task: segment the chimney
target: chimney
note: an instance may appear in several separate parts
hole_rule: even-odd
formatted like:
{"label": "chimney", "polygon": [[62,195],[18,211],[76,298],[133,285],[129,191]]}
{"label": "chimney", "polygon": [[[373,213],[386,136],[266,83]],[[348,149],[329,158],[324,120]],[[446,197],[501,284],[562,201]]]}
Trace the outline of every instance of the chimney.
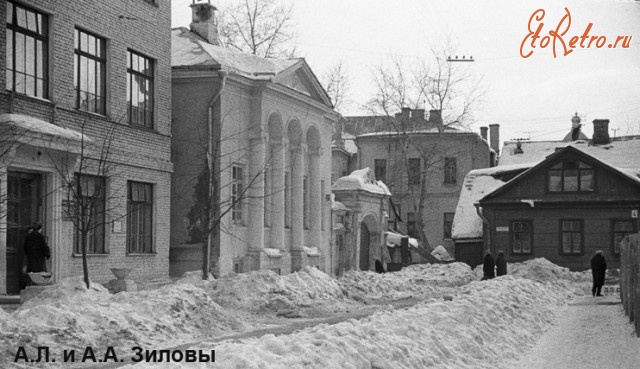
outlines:
{"label": "chimney", "polygon": [[423,109],[414,109],[411,116],[413,120],[423,121],[425,118],[425,110]]}
{"label": "chimney", "polygon": [[436,127],[440,130],[442,129],[443,123],[441,114],[441,110],[430,110],[429,113],[429,122],[432,126]]}
{"label": "chimney", "polygon": [[490,146],[498,155],[499,153],[500,142],[499,135],[499,124],[490,124],[489,127],[490,142]]}
{"label": "chimney", "polygon": [[579,118],[577,111],[574,116],[573,116],[571,120],[572,124],[572,127],[570,128],[574,129],[580,127],[580,123],[581,121],[580,116]]}
{"label": "chimney", "polygon": [[609,119],[593,119],[594,131],[592,141],[593,145],[607,144],[610,142],[610,138],[608,130],[609,123]]}
{"label": "chimney", "polygon": [[411,108],[407,107],[403,107],[402,109],[401,107],[401,116],[403,120],[405,122],[409,120],[411,112]]}
{"label": "chimney", "polygon": [[196,0],[193,0],[193,2],[190,6],[192,9],[192,21],[190,25],[190,29],[211,44],[217,45],[219,46],[217,23],[215,17],[215,12],[217,9],[215,6],[211,5],[210,0],[207,2],[195,3]]}
{"label": "chimney", "polygon": [[480,132],[481,136],[484,140],[488,141],[488,135],[487,137],[488,127],[484,126],[485,127],[480,127]]}

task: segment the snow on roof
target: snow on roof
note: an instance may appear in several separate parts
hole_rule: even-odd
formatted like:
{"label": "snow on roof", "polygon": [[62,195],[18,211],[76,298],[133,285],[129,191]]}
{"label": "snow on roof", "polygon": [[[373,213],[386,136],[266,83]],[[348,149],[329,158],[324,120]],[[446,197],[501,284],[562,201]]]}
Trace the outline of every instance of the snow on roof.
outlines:
{"label": "snow on roof", "polygon": [[516,153],[518,142],[514,141],[508,141],[504,142],[501,154],[498,162],[500,166],[507,165],[531,163],[536,164],[542,161],[548,156],[556,152],[556,148],[563,148],[570,145],[576,147],[583,146],[587,146],[589,142],[580,140],[580,141],[567,142],[557,141],[522,141],[520,142],[522,153]]}
{"label": "snow on roof", "polygon": [[344,138],[344,135],[343,137],[344,147],[347,152],[351,154],[357,154],[358,150],[354,140],[353,138]]}
{"label": "snow on roof", "polygon": [[337,201],[333,201],[332,204],[332,211],[349,211],[349,209],[341,202]]}
{"label": "snow on roof", "polygon": [[401,239],[404,238],[409,238],[409,244],[411,247],[418,248],[419,244],[417,239],[398,233],[390,231],[386,232],[387,237],[387,241],[386,245],[389,247],[401,246]]}
{"label": "snow on roof", "polygon": [[[9,125],[28,132],[40,134],[52,138],[60,138],[75,141],[82,141],[83,137],[82,133],[69,129],[64,128],[59,126],[31,116],[19,114],[0,114],[0,124],[5,125]],[[90,142],[90,140],[84,135],[85,142]],[[20,134],[22,132],[16,132],[16,134]]]}
{"label": "snow on roof", "polygon": [[362,134],[357,136],[357,138],[373,137],[382,136],[395,136],[407,134],[465,134],[474,133],[474,132],[462,130],[450,127],[445,127],[443,132],[440,132],[438,128],[434,128],[414,130],[408,131],[407,132],[389,131],[374,132]]}
{"label": "snow on roof", "polygon": [[442,261],[450,261],[454,260],[448,252],[442,245],[438,245],[431,253],[431,255]]}
{"label": "snow on roof", "polygon": [[303,60],[299,58],[287,59],[269,59],[219,46],[213,45],[204,41],[186,28],[181,27],[172,30],[172,67],[205,65],[216,66],[228,71],[234,73],[253,79],[269,79],[279,73]]}
{"label": "snow on roof", "polygon": [[575,146],[581,151],[618,170],[637,182],[640,182],[640,139],[636,138],[628,140],[615,140],[606,145],[590,146]]}
{"label": "snow on roof", "polygon": [[367,167],[367,168],[356,170],[347,176],[341,177],[333,184],[332,189],[333,191],[346,190],[363,190],[372,193],[392,196],[386,185],[381,181],[376,180],[373,171]]}
{"label": "snow on roof", "polygon": [[[495,167],[491,168],[479,169],[470,171],[465,177],[464,182],[459,198],[454,217],[452,228],[452,238],[457,239],[480,238],[483,236],[483,221],[476,212],[475,203],[489,193],[502,186],[505,182],[492,176],[501,173],[506,172],[505,168]],[[515,165],[510,167],[510,171],[519,169],[522,167]]]}

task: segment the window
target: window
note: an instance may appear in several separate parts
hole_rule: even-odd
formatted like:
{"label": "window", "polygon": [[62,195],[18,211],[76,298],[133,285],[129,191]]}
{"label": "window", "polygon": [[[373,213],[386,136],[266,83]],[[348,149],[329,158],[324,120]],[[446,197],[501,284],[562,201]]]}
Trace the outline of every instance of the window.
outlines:
{"label": "window", "polygon": [[243,200],[242,202],[244,188],[243,181],[243,168],[240,166],[232,166],[231,198],[232,214],[232,222],[235,224],[243,224]]}
{"label": "window", "polygon": [[418,238],[417,232],[416,221],[415,213],[407,213],[407,232],[408,236],[416,238]]}
{"label": "window", "polygon": [[586,163],[579,161],[564,161],[551,167],[548,173],[548,187],[550,192],[585,192],[594,191],[594,169]]}
{"label": "window", "polygon": [[74,83],[76,94],[76,109],[105,115],[106,111],[105,105],[106,85],[105,73],[106,63],[105,40],[97,36],[82,30],[75,29],[75,36],[74,43],[75,47],[74,70]]}
{"label": "window", "polygon": [[612,248],[614,255],[620,255],[620,242],[627,236],[636,233],[635,221],[630,220],[612,220]]}
{"label": "window", "polygon": [[153,67],[153,60],[128,49],[127,54],[127,118],[129,123],[142,126],[149,128],[153,128]]}
{"label": "window", "polygon": [[[91,254],[105,254],[105,198],[106,182],[104,177],[93,176],[76,174],[76,212],[77,220],[74,238],[74,253],[78,254],[82,253],[82,236],[80,229],[86,226],[88,229],[86,253]],[[87,223],[82,223],[84,218]]]}
{"label": "window", "polygon": [[532,223],[529,221],[515,221],[511,223],[512,245],[512,250],[513,254],[530,254],[532,251]]}
{"label": "window", "polygon": [[582,220],[561,220],[561,235],[562,253],[569,254],[580,254],[582,251]]}
{"label": "window", "polygon": [[6,8],[6,89],[31,96],[48,98],[48,20],[47,16],[32,9],[9,1]]}
{"label": "window", "polygon": [[285,228],[290,228],[291,224],[291,203],[290,198],[291,200],[290,185],[290,174],[287,172],[285,172],[285,187],[284,191],[285,203]]}
{"label": "window", "polygon": [[445,157],[444,162],[444,184],[457,184],[457,158],[453,157]]}
{"label": "window", "polygon": [[127,207],[128,211],[127,246],[128,253],[152,253],[152,236],[153,214],[153,185],[148,183],[128,181],[128,200]]}
{"label": "window", "polygon": [[408,185],[415,185],[420,184],[420,175],[421,171],[420,164],[420,158],[409,158],[408,161]]}
{"label": "window", "polygon": [[452,237],[452,228],[454,216],[455,213],[444,213],[443,218],[443,239],[451,239]]}
{"label": "window", "polygon": [[382,181],[382,182],[386,182],[386,160],[384,159],[375,159],[374,161],[375,171],[375,175],[376,179]]}
{"label": "window", "polygon": [[320,198],[321,203],[321,230],[325,230],[326,216],[326,205],[327,200],[325,197],[325,180],[321,180],[320,183],[320,189],[321,195],[320,193],[321,199]]}

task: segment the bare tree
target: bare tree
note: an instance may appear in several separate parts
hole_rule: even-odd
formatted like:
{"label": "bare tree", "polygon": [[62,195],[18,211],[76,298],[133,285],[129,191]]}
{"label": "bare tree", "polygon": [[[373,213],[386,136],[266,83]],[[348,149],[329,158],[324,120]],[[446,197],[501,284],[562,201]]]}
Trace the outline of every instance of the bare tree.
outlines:
{"label": "bare tree", "polygon": [[[386,130],[390,132],[389,140],[396,143],[393,155],[389,144],[389,156],[391,173],[388,173],[389,185],[399,199],[407,199],[411,202],[416,224],[416,231],[423,245],[431,249],[425,230],[426,220],[425,209],[430,196],[429,179],[444,169],[447,157],[455,157],[463,148],[447,145],[441,136],[454,129],[467,128],[472,117],[473,109],[483,94],[464,67],[448,62],[445,53],[433,52],[431,63],[423,62],[408,64],[394,58],[390,63],[378,66],[373,73],[373,83],[375,87],[375,93],[365,106],[373,113],[384,118]],[[423,117],[408,116],[409,109],[421,111],[428,109],[434,112],[427,122]],[[437,137],[426,139],[425,133]],[[399,110],[405,112],[396,114]]]}
{"label": "bare tree", "polygon": [[116,167],[112,161],[114,136],[117,129],[117,123],[112,123],[100,137],[92,139],[87,136],[88,123],[84,121],[79,128],[81,134],[79,152],[75,153],[67,151],[60,162],[54,166],[61,179],[62,188],[66,191],[66,199],[63,204],[62,212],[64,219],[73,225],[74,233],[74,247],[79,246],[82,257],[83,275],[86,286],[90,288],[90,282],[87,258],[88,252],[105,246],[98,243],[104,242],[104,234],[107,226],[116,220],[127,215],[115,209],[119,208],[119,189],[111,188],[107,192],[107,179],[115,174]]}
{"label": "bare tree", "polygon": [[288,44],[296,37],[293,28],[293,4],[285,0],[238,0],[235,4],[220,9],[219,34],[222,45],[231,48],[267,58],[290,57],[294,55],[296,49]]}
{"label": "bare tree", "polygon": [[338,62],[329,67],[329,69],[322,75],[322,84],[330,98],[335,110],[339,112],[347,105],[351,102],[350,95],[350,88],[351,86],[349,76],[343,60],[339,60]]}

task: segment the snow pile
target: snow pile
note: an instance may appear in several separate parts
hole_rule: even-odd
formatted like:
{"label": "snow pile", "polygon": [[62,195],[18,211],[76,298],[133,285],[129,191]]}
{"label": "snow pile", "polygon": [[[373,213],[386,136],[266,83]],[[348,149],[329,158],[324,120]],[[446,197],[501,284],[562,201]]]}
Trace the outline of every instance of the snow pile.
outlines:
{"label": "snow pile", "polygon": [[438,287],[452,287],[464,285],[475,279],[469,266],[464,263],[453,263],[449,264],[417,264],[404,268],[397,272],[380,274],[372,272],[351,271],[346,273],[338,281],[347,295],[352,298],[358,300],[373,299],[371,300],[382,299],[391,300],[409,297],[433,292]]}
{"label": "snow pile", "polygon": [[541,281],[548,281],[552,282],[562,280],[574,282],[580,282],[589,281],[591,278],[590,274],[582,272],[572,272],[567,268],[559,266],[551,262],[544,258],[536,258],[519,263],[508,264],[508,273],[514,276]]}
{"label": "snow pile", "polygon": [[372,193],[390,196],[391,194],[386,186],[382,181],[376,180],[374,172],[369,167],[357,170],[356,170],[347,176],[342,177],[337,180],[332,187],[332,191],[349,190],[363,190]]}
{"label": "snow pile", "polygon": [[271,313],[279,315],[292,316],[300,316],[322,311],[328,312],[341,310],[348,302],[336,280],[327,274],[313,267],[305,267],[300,271],[283,276],[277,275],[274,271],[266,270],[237,274],[231,273],[218,279],[211,294],[218,303],[225,307],[237,308],[255,313],[267,314]]}
{"label": "snow pile", "polygon": [[199,336],[231,332],[243,328],[242,324],[222,310],[203,289],[192,284],[184,283],[165,286],[155,290],[131,293],[123,292],[113,295],[98,283],[93,283],[91,289],[86,289],[80,277],[66,278],[25,303],[12,314],[0,313],[0,347],[6,348],[0,354],[0,360],[14,357],[16,348],[23,345],[28,353],[35,352],[37,346],[62,347],[73,349],[83,349],[87,346],[98,347],[114,346],[128,349],[137,345],[158,347],[164,343],[190,340]]}
{"label": "snow pile", "polygon": [[[408,309],[381,312],[364,319],[347,321],[333,325],[324,324],[288,335],[267,335],[257,338],[197,344],[189,349],[216,350],[216,363],[171,363],[172,368],[323,368],[507,368],[507,362],[520,356],[553,321],[555,310],[565,303],[566,292],[560,288],[546,286],[538,282],[506,276],[502,278],[484,282],[473,282],[466,286],[452,290],[451,294],[443,299],[433,299]],[[134,368],[152,368],[158,364],[144,363]]]}
{"label": "snow pile", "polygon": [[453,259],[449,253],[447,251],[442,245],[438,245],[431,253],[431,255],[442,261],[452,261]]}

